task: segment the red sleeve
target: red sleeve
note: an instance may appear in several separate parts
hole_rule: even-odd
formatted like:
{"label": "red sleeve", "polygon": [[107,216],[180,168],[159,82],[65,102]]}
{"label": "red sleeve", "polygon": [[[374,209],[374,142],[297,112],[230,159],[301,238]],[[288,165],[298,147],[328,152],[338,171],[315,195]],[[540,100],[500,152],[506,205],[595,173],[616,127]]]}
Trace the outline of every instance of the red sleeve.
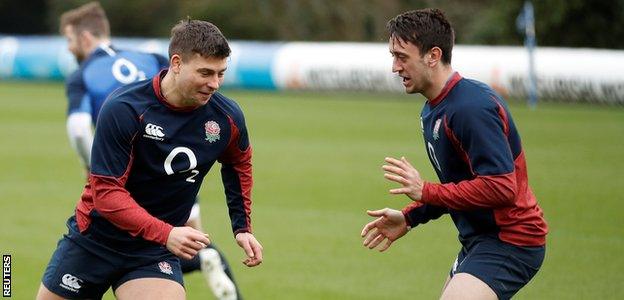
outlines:
{"label": "red sleeve", "polygon": [[458,183],[450,183],[442,184],[425,182],[421,201],[424,203],[441,206],[455,210],[466,210],[501,207],[513,205],[516,194],[516,179],[515,172],[501,175],[478,176],[474,179],[462,181]]}
{"label": "red sleeve", "polygon": [[93,200],[95,208],[99,214],[116,226],[121,229],[128,232],[133,236],[140,236],[146,240],[155,242],[164,245],[166,244],[169,234],[173,226],[151,215],[135,201],[124,187],[125,176],[119,179],[118,178],[94,175],[92,174],[89,179],[91,185],[93,190]]}
{"label": "red sleeve", "polygon": [[251,196],[251,192],[253,184],[252,169],[252,149],[248,139],[247,131],[243,123],[240,128],[231,117],[229,118],[232,131],[231,137],[227,148],[218,160],[222,165],[221,173],[231,222],[232,230],[235,235],[241,232],[252,232],[251,219],[251,209],[252,203]]}

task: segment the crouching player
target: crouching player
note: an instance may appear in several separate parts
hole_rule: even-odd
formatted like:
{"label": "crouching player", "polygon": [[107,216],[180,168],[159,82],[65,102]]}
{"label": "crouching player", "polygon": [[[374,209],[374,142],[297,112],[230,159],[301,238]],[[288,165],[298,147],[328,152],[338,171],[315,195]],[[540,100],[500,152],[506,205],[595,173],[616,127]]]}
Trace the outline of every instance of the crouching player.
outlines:
{"label": "crouching player", "polygon": [[205,21],[188,20],[179,22],[173,29],[169,50],[169,69],[162,71],[151,79],[128,84],[112,93],[100,111],[93,143],[89,180],[77,205],[75,214],[66,221],[69,231],[60,241],[45,271],[37,299],[100,298],[111,286],[118,299],[185,299],[180,259],[190,260],[210,243],[208,236],[199,230],[184,225],[188,220],[203,178],[217,160],[222,164],[221,172],[235,239],[248,257],[242,262],[251,268],[262,263],[262,247],[251,232],[251,190],[252,184],[251,161],[252,152],[242,112],[236,103],[217,92],[226,69],[230,49],[227,41],[216,26]]}
{"label": "crouching player", "polygon": [[[71,144],[86,169],[87,179],[90,168],[91,147],[93,142],[92,127],[107,96],[116,89],[126,84],[150,78],[169,65],[168,59],[160,55],[118,49],[111,44],[109,22],[105,12],[98,2],[91,2],[62,14],[59,27],[62,35],[66,37],[69,50],[80,64],[80,68],[68,77],[66,88],[68,100],[67,132]],[[222,252],[217,249],[214,242],[204,249],[192,260],[181,260],[182,271],[186,273],[201,270],[214,295],[221,300],[241,298],[228,264]],[[198,230],[202,230],[198,203],[196,203],[186,224]]]}

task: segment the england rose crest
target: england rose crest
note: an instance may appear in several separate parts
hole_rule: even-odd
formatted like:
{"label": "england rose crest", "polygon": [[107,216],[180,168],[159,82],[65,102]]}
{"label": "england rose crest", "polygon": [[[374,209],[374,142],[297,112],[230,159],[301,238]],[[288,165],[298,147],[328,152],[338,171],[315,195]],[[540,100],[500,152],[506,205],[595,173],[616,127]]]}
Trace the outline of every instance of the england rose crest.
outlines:
{"label": "england rose crest", "polygon": [[437,119],[434,126],[433,132],[433,136],[434,140],[438,140],[439,138],[439,131],[441,124],[442,119]]}
{"label": "england rose crest", "polygon": [[220,128],[218,123],[214,121],[209,121],[205,123],[205,127],[206,139],[207,140],[211,143],[212,143],[220,139]]}
{"label": "england rose crest", "polygon": [[173,273],[171,265],[167,262],[166,261],[162,261],[158,263],[158,266],[161,272],[165,274],[172,275]]}

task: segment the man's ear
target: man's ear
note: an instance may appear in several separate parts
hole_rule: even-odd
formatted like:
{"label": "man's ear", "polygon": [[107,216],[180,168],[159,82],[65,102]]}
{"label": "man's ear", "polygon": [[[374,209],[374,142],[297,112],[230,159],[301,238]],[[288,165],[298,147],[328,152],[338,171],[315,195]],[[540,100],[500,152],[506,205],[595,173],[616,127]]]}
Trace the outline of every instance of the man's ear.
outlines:
{"label": "man's ear", "polygon": [[434,47],[428,52],[427,57],[427,62],[428,66],[432,67],[436,66],[439,63],[442,58],[443,52],[442,54],[442,49],[438,47]]}
{"label": "man's ear", "polygon": [[95,38],[92,33],[86,30],[82,30],[78,35],[79,38],[82,43],[92,43]]}
{"label": "man's ear", "polygon": [[180,72],[180,66],[182,63],[182,59],[180,55],[178,54],[174,54],[170,59],[170,66],[169,68],[172,73],[177,74]]}

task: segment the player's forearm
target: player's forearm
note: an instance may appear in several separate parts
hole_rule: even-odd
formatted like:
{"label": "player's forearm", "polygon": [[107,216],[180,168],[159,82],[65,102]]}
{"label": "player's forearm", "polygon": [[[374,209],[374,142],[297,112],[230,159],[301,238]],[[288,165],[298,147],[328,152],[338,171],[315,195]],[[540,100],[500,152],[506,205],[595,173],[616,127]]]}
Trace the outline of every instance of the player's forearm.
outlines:
{"label": "player's forearm", "polygon": [[68,137],[72,147],[79,156],[84,166],[88,169],[90,168],[91,148],[93,143],[92,122],[90,114],[86,113],[73,113],[68,116],[66,124]]}
{"label": "player's forearm", "polygon": [[251,191],[253,183],[251,161],[246,160],[235,164],[224,164],[221,170],[222,176],[232,228],[234,235],[241,232],[252,232],[251,225],[251,207],[252,203],[251,196]]}
{"label": "player's forearm", "polygon": [[436,219],[449,211],[446,208],[423,203],[424,202],[418,201],[412,202],[402,209],[402,212],[409,226],[413,228],[420,224],[424,224],[431,220]]}
{"label": "player's forearm", "polygon": [[106,219],[119,228],[127,232],[133,236],[140,236],[144,239],[165,245],[169,234],[173,226],[149,214],[145,209],[138,205],[129,193],[117,179],[112,177],[96,176],[91,175],[90,180],[93,190],[93,202],[96,210]]}
{"label": "player's forearm", "polygon": [[478,176],[471,180],[467,180],[456,183],[439,184],[426,182],[423,189],[422,202],[429,204],[441,206],[455,210],[467,210],[489,208],[503,207],[513,204],[516,196],[516,181],[515,172],[502,175]]}
{"label": "player's forearm", "polygon": [[252,148],[249,144],[246,149],[241,150],[237,142],[238,139],[234,135],[227,149],[219,159],[222,165],[221,171],[222,179],[225,191],[231,224],[234,235],[243,232],[252,232],[251,221],[251,207],[252,203],[251,196],[251,192],[253,183],[252,170]]}

